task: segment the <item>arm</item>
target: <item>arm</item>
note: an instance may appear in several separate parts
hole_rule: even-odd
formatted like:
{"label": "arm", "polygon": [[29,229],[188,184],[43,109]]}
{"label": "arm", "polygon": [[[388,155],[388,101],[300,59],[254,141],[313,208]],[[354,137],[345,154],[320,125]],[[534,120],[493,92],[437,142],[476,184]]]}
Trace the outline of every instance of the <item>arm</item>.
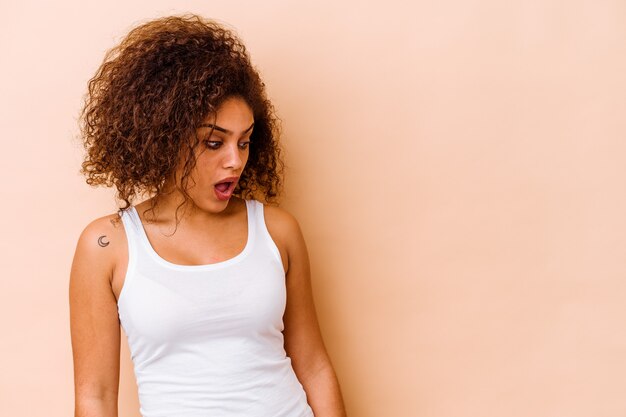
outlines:
{"label": "arm", "polygon": [[268,229],[271,222],[272,230],[286,253],[288,267],[286,271],[287,303],[285,314],[283,319],[285,328],[283,332],[285,340],[285,349],[292,362],[293,368],[307,395],[307,399],[316,417],[345,417],[346,413],[338,381],[323,342],[315,310],[310,277],[310,268],[307,248],[300,228],[295,218],[283,210],[271,206],[268,210]]}
{"label": "arm", "polygon": [[[111,280],[113,269],[113,243],[107,219],[98,219],[88,225],[79,237],[71,269],[69,285],[70,326],[74,368],[75,410],[74,417],[117,417],[119,375],[120,331],[116,299],[111,286]],[[111,240],[110,244],[103,247],[98,244],[98,238],[104,235]]]}

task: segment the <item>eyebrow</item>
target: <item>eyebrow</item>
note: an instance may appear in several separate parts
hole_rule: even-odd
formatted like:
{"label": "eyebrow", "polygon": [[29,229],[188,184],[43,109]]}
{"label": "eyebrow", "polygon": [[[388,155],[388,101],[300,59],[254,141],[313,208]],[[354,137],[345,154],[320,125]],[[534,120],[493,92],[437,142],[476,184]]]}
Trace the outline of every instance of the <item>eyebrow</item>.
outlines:
{"label": "eyebrow", "polygon": [[[232,134],[233,132],[229,130],[214,124],[203,123],[198,126],[199,128],[202,127],[206,127],[211,128],[220,132],[222,132],[228,134]],[[250,126],[249,128],[248,128],[243,132],[244,134],[250,131],[254,126],[254,121]]]}

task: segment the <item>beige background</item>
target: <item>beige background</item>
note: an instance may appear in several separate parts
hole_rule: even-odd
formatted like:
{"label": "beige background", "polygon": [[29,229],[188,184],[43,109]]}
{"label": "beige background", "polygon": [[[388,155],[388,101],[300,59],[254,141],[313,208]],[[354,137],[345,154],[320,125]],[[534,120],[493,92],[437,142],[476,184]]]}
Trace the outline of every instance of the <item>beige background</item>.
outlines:
{"label": "beige background", "polygon": [[[283,122],[289,169],[284,206],[299,219],[310,249],[315,295],[322,328],[351,417],[626,416],[626,302],[626,142],[626,3],[620,0],[520,0],[337,2],[137,1],[60,1],[52,2],[1,2],[0,71],[2,234],[0,409],[0,416],[70,416],[73,409],[72,365],[69,332],[68,285],[70,263],[79,233],[90,220],[116,210],[111,190],[90,189],[77,173],[82,155],[78,142],[76,118],[87,83],[105,54],[135,23],[166,14],[191,11],[222,20],[237,28],[263,74]],[[136,392],[128,349],[123,341],[120,416],[138,417]]]}

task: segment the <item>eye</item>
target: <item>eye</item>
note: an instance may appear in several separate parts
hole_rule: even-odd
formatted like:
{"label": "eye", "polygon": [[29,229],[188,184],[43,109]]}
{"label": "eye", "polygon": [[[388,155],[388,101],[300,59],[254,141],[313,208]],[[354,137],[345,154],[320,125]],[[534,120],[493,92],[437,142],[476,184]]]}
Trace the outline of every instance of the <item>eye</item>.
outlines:
{"label": "eye", "polygon": [[243,142],[239,144],[239,147],[242,149],[247,149],[249,147],[250,143],[250,141],[246,141],[248,142]]}
{"label": "eye", "polygon": [[206,140],[204,142],[207,148],[212,149],[217,149],[221,146],[222,142],[220,141],[212,141]]}

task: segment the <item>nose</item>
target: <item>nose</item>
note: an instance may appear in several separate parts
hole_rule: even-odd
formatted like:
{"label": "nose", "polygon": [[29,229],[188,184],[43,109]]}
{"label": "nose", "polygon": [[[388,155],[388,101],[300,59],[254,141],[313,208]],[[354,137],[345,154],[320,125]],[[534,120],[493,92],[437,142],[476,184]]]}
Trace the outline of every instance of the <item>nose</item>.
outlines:
{"label": "nose", "polygon": [[228,168],[232,169],[237,170],[241,169],[243,165],[243,160],[241,156],[239,148],[237,142],[233,145],[229,145],[224,147],[226,151],[224,158],[224,168]]}

